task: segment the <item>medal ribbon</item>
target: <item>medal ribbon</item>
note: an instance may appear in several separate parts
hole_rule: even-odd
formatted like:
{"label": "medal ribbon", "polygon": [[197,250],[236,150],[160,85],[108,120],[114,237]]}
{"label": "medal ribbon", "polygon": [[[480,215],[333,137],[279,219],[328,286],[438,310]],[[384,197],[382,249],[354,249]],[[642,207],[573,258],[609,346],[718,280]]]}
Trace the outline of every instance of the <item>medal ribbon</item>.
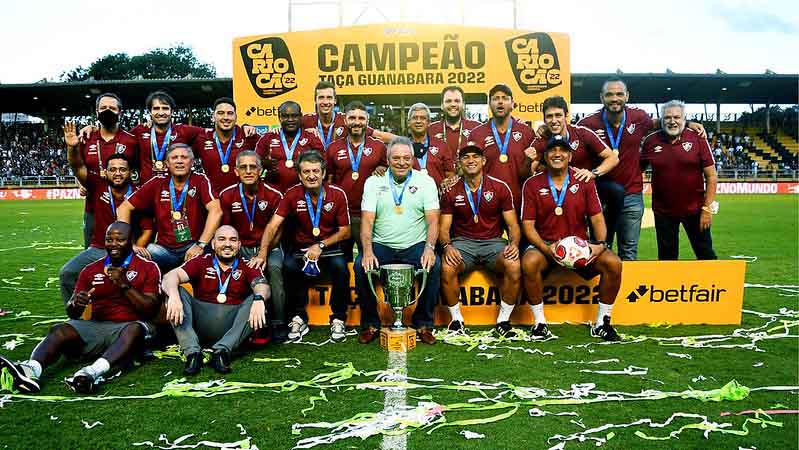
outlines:
{"label": "medal ribbon", "polygon": [[293,156],[297,145],[300,139],[301,132],[298,130],[289,149],[289,146],[282,128],[279,133],[281,141],[284,151],[286,155],[286,161],[293,161]]}
{"label": "medal ribbon", "polygon": [[[125,259],[120,267],[126,270],[130,264],[133,256],[134,252],[130,252],[130,253]],[[112,267],[111,260],[110,256],[106,256],[105,260],[104,261],[104,267],[106,270],[110,267]]]}
{"label": "medal ribbon", "polygon": [[157,143],[157,135],[155,126],[151,127],[150,138],[151,148],[153,156],[154,161],[163,161],[164,156],[169,144],[171,136],[172,130],[171,124],[164,137],[163,144],[159,147]]}
{"label": "medal ribbon", "polygon": [[425,136],[424,147],[424,151],[425,149],[424,155],[421,159],[417,160],[419,161],[419,165],[422,170],[426,169],[426,165],[428,160],[429,150],[429,136],[427,135]]}
{"label": "medal ribbon", "polygon": [[232,277],[233,272],[237,269],[239,263],[239,259],[238,257],[234,260],[230,274],[227,278],[223,284],[221,277],[221,269],[218,260],[215,255],[213,258],[213,265],[217,275],[218,282],[218,286],[219,294],[225,294],[228,288],[229,282]]}
{"label": "medal ribbon", "polygon": [[[109,185],[108,187],[108,191],[110,203],[113,215],[116,220],[117,217],[116,208],[112,189]],[[126,201],[132,194],[132,186],[129,185],[126,193],[124,197]]]}
{"label": "medal ribbon", "polygon": [[396,207],[401,205],[405,190],[411,178],[413,172],[409,171],[407,176],[402,186],[402,189],[398,195],[395,189],[395,184],[393,174],[390,169],[388,171],[389,183],[395,205]]}
{"label": "medal ribbon", "polygon": [[464,178],[464,184],[466,196],[468,200],[470,207],[475,217],[479,215],[479,209],[481,201],[484,178],[481,175],[481,182],[479,187],[477,191],[477,199],[476,206],[472,198],[471,189]]}
{"label": "medal ribbon", "polygon": [[315,214],[313,211],[314,207],[310,196],[306,190],[305,194],[305,198],[307,203],[307,207],[311,222],[313,228],[319,228],[321,217],[322,206],[324,198],[324,189],[320,187],[320,193],[317,204],[315,207]]}
{"label": "medal ribbon", "polygon": [[348,153],[352,168],[352,172],[358,172],[362,156],[365,140],[360,144],[358,148],[357,157],[354,157],[350,144],[349,137],[347,137],[346,142]]}
{"label": "medal ribbon", "polygon": [[188,179],[184,187],[181,194],[180,199],[176,199],[176,195],[174,185],[174,178],[170,178],[169,186],[170,194],[170,199],[172,207],[172,211],[180,212],[181,211],[189,189]]}
{"label": "medal ribbon", "polygon": [[245,194],[244,195],[243,185],[239,182],[239,190],[242,203],[244,211],[249,223],[254,226],[256,206],[257,199],[257,195],[254,196],[252,203],[251,212],[248,206]]}
{"label": "medal ribbon", "polygon": [[570,180],[570,176],[567,171],[564,182],[559,195],[552,179],[551,174],[547,174],[548,181],[553,200],[555,199],[556,207],[561,207],[565,199],[566,193]]}
{"label": "medal ribbon", "polygon": [[230,156],[233,143],[236,138],[236,131],[235,127],[234,127],[232,136],[228,142],[224,155],[223,155],[222,151],[222,147],[218,136],[215,130],[214,133],[214,138],[216,146],[220,159],[222,165],[228,164]]}
{"label": "medal ribbon", "polygon": [[606,111],[603,109],[601,116],[604,125],[606,130],[606,134],[611,145],[611,150],[618,150],[622,135],[625,127],[626,119],[626,110],[624,110],[617,134],[614,136],[612,129],[607,118]]}
{"label": "medal ribbon", "polygon": [[499,134],[495,124],[495,122],[492,118],[491,124],[491,128],[495,141],[495,143],[499,150],[500,155],[506,155],[509,143],[513,123],[513,119],[510,117],[508,127],[504,136],[504,141],[500,142]]}
{"label": "medal ribbon", "polygon": [[320,119],[317,119],[317,128],[325,150],[326,150],[329,145],[332,141],[333,131],[335,127],[335,121],[332,122],[330,126],[326,135],[325,135],[323,126]]}

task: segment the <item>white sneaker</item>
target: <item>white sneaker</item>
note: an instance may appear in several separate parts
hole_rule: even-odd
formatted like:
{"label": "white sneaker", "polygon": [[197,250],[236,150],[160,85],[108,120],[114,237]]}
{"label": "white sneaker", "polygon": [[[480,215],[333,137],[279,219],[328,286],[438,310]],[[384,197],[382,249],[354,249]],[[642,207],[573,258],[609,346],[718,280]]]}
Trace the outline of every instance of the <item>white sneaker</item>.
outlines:
{"label": "white sneaker", "polygon": [[295,342],[301,341],[302,337],[308,333],[309,329],[307,325],[299,316],[295,316],[290,322],[289,327],[288,340]]}
{"label": "white sneaker", "polygon": [[333,319],[330,329],[331,333],[331,339],[335,342],[342,342],[346,337],[346,330],[345,323],[341,320],[337,319]]}

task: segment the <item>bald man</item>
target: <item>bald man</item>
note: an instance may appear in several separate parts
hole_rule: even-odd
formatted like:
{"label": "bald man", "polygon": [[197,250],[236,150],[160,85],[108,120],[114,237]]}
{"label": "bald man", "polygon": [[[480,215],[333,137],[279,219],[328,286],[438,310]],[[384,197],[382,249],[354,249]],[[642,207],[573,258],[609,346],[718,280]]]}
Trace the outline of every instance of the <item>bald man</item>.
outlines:
{"label": "bald man", "polygon": [[[61,355],[70,358],[90,359],[97,358],[93,363],[78,370],[72,377],[65,380],[70,387],[77,392],[87,394],[95,392],[112,366],[118,366],[127,361],[141,349],[144,342],[154,334],[155,328],[148,322],[159,310],[158,294],[161,275],[156,264],[140,257],[133,252],[130,225],[123,222],[113,222],[106,229],[104,246],[107,255],[87,265],[80,273],[72,296],[67,303],[66,311],[71,320],[52,327],[45,339],[34,348],[29,360],[17,364],[0,355],[0,370],[7,369],[13,379],[14,389],[24,393],[34,393],[40,391],[39,380],[44,369],[58,361]],[[86,307],[91,304],[92,308],[90,320],[80,320]]]}
{"label": "bald man", "polygon": [[[271,295],[269,285],[260,270],[248,266],[239,254],[241,245],[238,232],[228,224],[217,229],[211,242],[213,253],[193,258],[165,275],[162,287],[168,298],[166,306],[167,319],[173,326],[179,344],[186,358],[184,375],[196,375],[203,368],[202,348],[209,344],[214,351],[209,365],[219,373],[230,373],[230,355],[253,331],[264,327],[266,320],[265,300]],[[178,285],[191,282],[193,295]]]}

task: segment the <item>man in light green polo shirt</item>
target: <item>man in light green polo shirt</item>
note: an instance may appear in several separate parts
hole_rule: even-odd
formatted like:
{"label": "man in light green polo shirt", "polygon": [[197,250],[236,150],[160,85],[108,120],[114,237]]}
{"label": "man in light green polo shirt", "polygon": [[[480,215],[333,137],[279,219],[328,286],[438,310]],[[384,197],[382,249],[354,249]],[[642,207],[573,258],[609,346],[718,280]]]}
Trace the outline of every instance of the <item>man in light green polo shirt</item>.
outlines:
{"label": "man in light green polo shirt", "polygon": [[384,176],[372,176],[366,181],[362,201],[361,239],[364,249],[354,262],[356,289],[361,310],[362,331],[359,338],[360,343],[369,343],[377,337],[381,322],[377,309],[376,300],[368,285],[367,271],[377,268],[382,264],[397,263],[411,264],[429,272],[427,285],[411,319],[421,341],[428,344],[436,343],[432,333],[434,308],[438,300],[440,281],[440,258],[435,254],[434,247],[438,237],[439,204],[436,184],[430,176],[412,168],[414,158],[411,141],[404,137],[398,137],[389,142],[387,151],[389,167]]}

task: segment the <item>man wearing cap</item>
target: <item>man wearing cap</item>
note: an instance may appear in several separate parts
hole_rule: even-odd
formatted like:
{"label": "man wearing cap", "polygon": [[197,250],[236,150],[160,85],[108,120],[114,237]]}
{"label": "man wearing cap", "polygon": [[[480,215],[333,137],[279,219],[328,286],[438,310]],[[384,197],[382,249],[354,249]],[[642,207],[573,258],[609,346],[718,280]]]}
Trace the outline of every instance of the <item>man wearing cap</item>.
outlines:
{"label": "man wearing cap", "polygon": [[301,154],[298,159],[297,170],[301,184],[296,185],[289,189],[277,210],[270,220],[262,237],[258,257],[249,263],[253,265],[264,260],[275,240],[275,235],[286,219],[291,219],[295,226],[289,233],[283,269],[285,285],[289,287],[287,294],[287,317],[292,317],[289,326],[288,340],[298,342],[309,331],[306,307],[308,300],[307,287],[313,279],[323,273],[330,276],[332,287],[330,302],[332,313],[330,320],[331,339],[336,343],[346,339],[346,321],[347,309],[350,302],[349,272],[346,260],[341,249],[341,243],[350,237],[350,223],[348,199],[344,190],[333,184],[325,182],[326,162],[320,153],[313,151]]}
{"label": "man wearing cap", "polygon": [[543,309],[543,280],[555,263],[554,248],[559,240],[572,235],[588,241],[586,220],[589,220],[598,241],[589,243],[591,254],[589,261],[585,266],[573,270],[588,281],[599,274],[599,305],[596,322],[591,329],[591,336],[600,337],[608,342],[621,340],[610,322],[610,316],[621,282],[621,261],[604,243],[606,229],[599,200],[593,180],[583,181],[577,178],[577,171],[569,166],[572,155],[572,147],[562,135],[554,135],[548,143],[542,159],[546,166],[544,171],[526,180],[523,187],[522,206],[522,226],[524,234],[531,244],[524,252],[522,260],[525,288],[530,301],[535,323],[530,332],[534,338],[545,339],[554,337],[548,328]]}
{"label": "man wearing cap", "polygon": [[[450,331],[458,332],[464,330],[464,319],[460,311],[458,275],[470,271],[482,265],[503,278],[500,289],[502,299],[495,329],[501,336],[510,337],[516,334],[511,330],[510,317],[518,298],[521,273],[519,254],[520,229],[510,189],[506,183],[483,173],[485,162],[482,149],[475,145],[468,145],[461,149],[459,160],[464,179],[442,195],[439,241],[444,250],[442,257],[441,293],[450,311],[451,321],[448,327]],[[505,227],[508,231],[509,240],[502,238]]]}
{"label": "man wearing cap", "polygon": [[[238,232],[232,226],[224,225],[215,231],[211,246],[214,252],[190,260],[164,276],[163,288],[168,298],[166,306],[166,318],[172,325],[186,360],[184,374],[195,375],[200,371],[203,363],[202,351],[203,345],[211,345],[213,353],[209,365],[219,373],[230,373],[230,354],[255,330],[262,328],[266,323],[265,302],[270,294],[269,286],[260,271],[249,267],[239,255],[240,243]],[[184,283],[192,283],[192,294],[179,285]]]}
{"label": "man wearing cap", "polygon": [[[131,360],[156,330],[148,321],[157,313],[160,304],[158,297],[161,274],[156,264],[140,257],[132,251],[131,225],[121,222],[114,222],[108,226],[105,235],[105,256],[88,265],[81,271],[73,295],[65,307],[70,320],[52,327],[45,339],[36,346],[28,360],[17,364],[0,355],[0,371],[8,370],[13,380],[13,388],[25,393],[35,393],[40,391],[39,379],[46,368],[56,363],[63,354],[66,358],[94,359],[93,363],[80,369],[71,377],[65,380],[70,387],[77,392],[87,394],[94,393],[112,366],[118,367]],[[90,320],[81,320],[85,307],[92,305]]]}
{"label": "man wearing cap", "polygon": [[450,155],[445,142],[431,135],[428,131],[430,120],[430,109],[423,103],[416,103],[408,109],[408,124],[414,152],[414,169],[427,174],[433,178],[437,186],[441,185],[443,179],[455,176],[455,167],[454,160]]}
{"label": "man wearing cap", "polygon": [[412,169],[413,159],[412,143],[407,137],[397,137],[388,144],[389,169],[384,175],[370,177],[366,183],[363,196],[361,238],[363,249],[354,263],[356,289],[361,310],[361,332],[359,342],[366,344],[377,338],[381,324],[375,297],[368,285],[367,273],[383,264],[398,262],[412,265],[429,272],[427,285],[413,314],[412,321],[420,340],[427,344],[434,344],[436,340],[432,333],[434,308],[438,300],[441,271],[441,261],[434,251],[438,236],[440,211],[437,188],[432,178],[421,172]]}

